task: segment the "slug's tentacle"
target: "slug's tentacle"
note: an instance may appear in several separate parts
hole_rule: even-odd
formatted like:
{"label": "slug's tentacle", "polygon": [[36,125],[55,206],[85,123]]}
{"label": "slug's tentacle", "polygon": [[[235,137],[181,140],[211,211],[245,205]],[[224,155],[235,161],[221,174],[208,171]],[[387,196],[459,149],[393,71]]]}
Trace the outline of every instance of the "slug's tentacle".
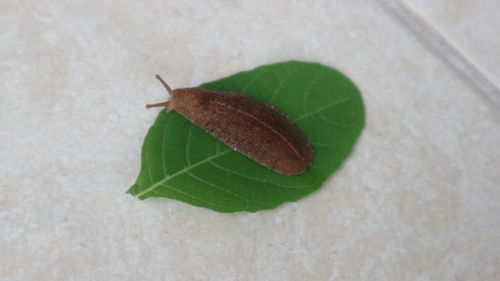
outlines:
{"label": "slug's tentacle", "polygon": [[[154,107],[168,107],[166,111],[169,112],[173,110],[173,109],[170,105],[170,101],[166,101],[164,102],[153,104],[147,104],[146,107],[148,109]],[[172,98],[173,92],[173,91],[167,83],[163,80],[159,74],[156,74],[155,77],[157,79],[160,81]]]}
{"label": "slug's tentacle", "polygon": [[172,94],[173,96],[173,91],[167,83],[162,79],[160,75],[156,74],[155,77],[155,78],[159,80],[171,96]]}
{"label": "slug's tentacle", "polygon": [[165,107],[169,106],[170,102],[171,101],[165,101],[167,102],[163,102],[154,104],[147,104],[146,107],[147,109],[155,107]]}

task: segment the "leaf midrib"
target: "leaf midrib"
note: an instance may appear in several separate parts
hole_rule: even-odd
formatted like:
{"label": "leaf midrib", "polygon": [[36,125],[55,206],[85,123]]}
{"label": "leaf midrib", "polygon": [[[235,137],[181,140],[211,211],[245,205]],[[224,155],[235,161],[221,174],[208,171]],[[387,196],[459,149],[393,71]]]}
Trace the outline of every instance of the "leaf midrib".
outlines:
{"label": "leaf midrib", "polygon": [[142,200],[141,196],[156,189],[157,187],[161,186],[167,182],[171,179],[184,173],[198,166],[210,161],[227,153],[233,151],[231,150],[227,150],[222,152],[221,152],[214,155],[196,163],[190,166],[184,168],[168,176],[154,184],[148,188],[142,191],[134,196]]}

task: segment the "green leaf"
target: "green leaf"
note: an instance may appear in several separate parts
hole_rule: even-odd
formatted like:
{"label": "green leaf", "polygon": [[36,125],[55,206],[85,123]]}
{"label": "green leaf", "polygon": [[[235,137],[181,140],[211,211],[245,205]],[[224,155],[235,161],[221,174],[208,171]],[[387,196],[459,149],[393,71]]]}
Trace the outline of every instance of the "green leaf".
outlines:
{"label": "green leaf", "polygon": [[135,184],[127,192],[142,200],[151,197],[165,197],[222,212],[248,211],[252,212],[274,208],[282,203],[295,201],[318,189],[333,172],[338,169],[350,153],[364,126],[364,106],[358,89],[350,80],[338,71],[320,64],[307,62],[289,61],[262,66],[218,80],[203,84],[199,87],[213,90],[238,92],[250,95],[258,100],[271,104],[292,119],[309,141],[314,151],[313,164],[306,173],[295,176],[283,176],[265,167],[234,151],[174,111],[169,113],[162,110],[147,134],[142,149],[142,161],[140,173]]}

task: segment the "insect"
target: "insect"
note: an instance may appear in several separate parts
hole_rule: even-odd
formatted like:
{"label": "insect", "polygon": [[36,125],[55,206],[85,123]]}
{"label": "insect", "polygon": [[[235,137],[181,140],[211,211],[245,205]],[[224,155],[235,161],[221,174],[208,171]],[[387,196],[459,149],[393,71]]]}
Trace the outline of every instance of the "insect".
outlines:
{"label": "insect", "polygon": [[238,93],[213,91],[197,87],[189,88],[171,89],[167,83],[158,75],[154,76],[161,82],[170,95],[170,100],[165,102],[146,105],[146,108],[159,107],[167,107],[167,112],[174,110],[230,147],[260,164],[269,168],[280,174],[287,175],[296,175],[305,172],[311,164],[313,152],[306,139],[290,119],[271,106],[256,100],[246,95]]}

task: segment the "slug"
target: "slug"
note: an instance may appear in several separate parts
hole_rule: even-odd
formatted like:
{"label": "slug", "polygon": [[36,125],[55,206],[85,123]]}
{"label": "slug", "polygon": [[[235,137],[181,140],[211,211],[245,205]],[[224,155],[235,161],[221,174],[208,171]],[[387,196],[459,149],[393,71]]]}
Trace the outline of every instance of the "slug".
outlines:
{"label": "slug", "polygon": [[269,168],[282,175],[297,175],[305,172],[311,164],[313,152],[306,139],[290,119],[271,106],[239,93],[213,91],[197,87],[189,88],[171,89],[167,83],[158,75],[154,76],[161,82],[170,95],[170,100],[165,102],[146,105],[146,108],[159,107],[167,107],[167,112],[174,110],[230,147],[262,165]]}

